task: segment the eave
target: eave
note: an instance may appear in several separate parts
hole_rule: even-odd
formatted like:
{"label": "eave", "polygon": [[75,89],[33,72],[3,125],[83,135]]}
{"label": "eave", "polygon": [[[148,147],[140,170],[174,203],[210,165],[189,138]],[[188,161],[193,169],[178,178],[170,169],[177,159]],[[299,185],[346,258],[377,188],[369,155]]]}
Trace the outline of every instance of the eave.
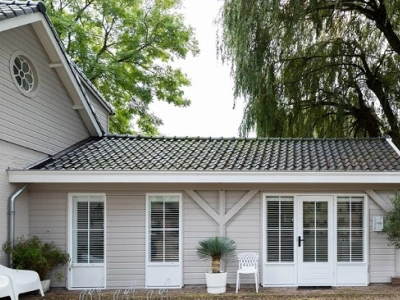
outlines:
{"label": "eave", "polygon": [[8,170],[9,183],[116,183],[238,183],[279,183],[308,184],[312,183],[319,184],[400,184],[400,172],[294,172],[286,171],[282,172],[276,171],[263,172],[243,171],[134,171],[124,170],[120,171],[72,170]]}

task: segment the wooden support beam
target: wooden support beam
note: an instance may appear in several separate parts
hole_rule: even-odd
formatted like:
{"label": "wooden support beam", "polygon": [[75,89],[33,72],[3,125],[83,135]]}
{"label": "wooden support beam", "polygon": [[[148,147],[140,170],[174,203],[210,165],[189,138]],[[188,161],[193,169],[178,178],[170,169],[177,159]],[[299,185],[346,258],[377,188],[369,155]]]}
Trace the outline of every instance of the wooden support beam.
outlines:
{"label": "wooden support beam", "polygon": [[193,190],[185,190],[186,193],[203,209],[216,223],[221,224],[222,222],[222,217],[217,214],[198,194]]}
{"label": "wooden support beam", "polygon": [[366,193],[386,212],[389,212],[392,208],[390,204],[389,204],[376,193],[375,191],[371,190],[365,190]]}
{"label": "wooden support beam", "polygon": [[225,224],[235,215],[259,192],[258,190],[251,190],[247,192],[245,196],[244,196],[230,209],[228,213],[227,212],[223,218],[223,224]]}

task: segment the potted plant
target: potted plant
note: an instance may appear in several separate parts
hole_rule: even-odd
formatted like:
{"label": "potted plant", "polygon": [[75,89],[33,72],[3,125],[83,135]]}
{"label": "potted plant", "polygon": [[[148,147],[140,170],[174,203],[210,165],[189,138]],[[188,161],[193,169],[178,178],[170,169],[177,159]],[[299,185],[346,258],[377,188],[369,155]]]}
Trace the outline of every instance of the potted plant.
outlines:
{"label": "potted plant", "polygon": [[[38,236],[33,236],[29,238],[20,237],[16,240],[13,247],[12,247],[10,242],[6,242],[3,247],[3,251],[8,254],[11,254],[12,258],[11,264],[13,268],[18,269],[32,270],[37,272],[42,282],[43,290],[44,292],[48,290],[50,285],[49,273],[58,265],[65,265],[69,260],[69,256],[66,252],[62,250],[52,242],[43,242]],[[55,275],[58,281],[62,281],[64,277],[61,272],[57,272]]]}
{"label": "potted plant", "polygon": [[[389,245],[395,245],[396,249],[400,249],[400,197],[398,194],[397,198],[392,199],[393,210],[389,211],[385,219],[384,226],[382,232],[386,233],[389,241]],[[393,286],[400,286],[400,279],[399,274],[395,274],[398,275],[391,278],[391,282]]]}
{"label": "potted plant", "polygon": [[206,239],[199,241],[197,248],[197,254],[200,259],[204,260],[211,261],[211,273],[206,273],[207,292],[215,294],[216,293],[222,293],[226,292],[227,274],[226,272],[221,272],[221,261],[223,261],[227,264],[232,261],[235,257],[236,245],[234,241],[230,238],[217,236],[217,237],[206,238]]}

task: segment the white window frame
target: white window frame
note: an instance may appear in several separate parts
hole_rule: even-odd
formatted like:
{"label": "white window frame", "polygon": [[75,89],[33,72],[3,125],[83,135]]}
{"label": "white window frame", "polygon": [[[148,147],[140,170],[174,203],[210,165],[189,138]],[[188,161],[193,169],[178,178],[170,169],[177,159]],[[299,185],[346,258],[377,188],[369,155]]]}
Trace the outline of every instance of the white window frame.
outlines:
{"label": "white window frame", "polygon": [[[38,93],[40,84],[40,77],[37,70],[36,65],[32,57],[26,53],[21,51],[15,51],[11,56],[9,64],[10,74],[15,85],[20,92],[27,97],[31,98],[35,97]],[[34,80],[34,83],[32,89],[28,91],[23,88],[16,80],[13,67],[14,67],[14,62],[17,57],[20,57],[24,59],[29,66],[30,69]]]}
{"label": "white window frame", "polygon": [[[104,259],[103,263],[98,263],[95,265],[102,265],[104,271],[103,275],[104,281],[104,290],[107,286],[107,280],[106,276],[107,272],[107,223],[106,213],[107,211],[106,204],[107,204],[106,199],[106,193],[68,193],[68,228],[67,232],[68,236],[67,245],[68,253],[73,253],[73,229],[72,231],[73,223],[73,212],[74,204],[73,206],[74,197],[78,197],[82,196],[87,197],[93,196],[94,197],[102,197],[104,205]],[[67,285],[68,289],[71,289],[72,282],[71,281],[71,277],[69,276],[70,272],[68,272]],[[69,264],[72,264],[72,259],[70,259]],[[69,271],[71,268],[69,265]]]}
{"label": "white window frame", "polygon": [[336,244],[337,240],[336,241],[338,227],[337,226],[337,210],[338,198],[348,197],[349,198],[363,198],[363,251],[364,249],[363,256],[363,261],[353,262],[352,261],[346,262],[339,262],[337,258],[337,244],[335,246],[335,263],[338,264],[354,264],[352,265],[369,263],[369,212],[368,197],[364,194],[354,194],[348,193],[350,194],[336,194],[335,197],[334,209],[335,231],[335,238]]}
{"label": "white window frame", "polygon": [[[272,264],[276,265],[285,264],[295,264],[296,260],[297,251],[296,250],[296,245],[295,241],[296,241],[297,228],[296,223],[297,219],[296,215],[297,207],[296,195],[292,194],[280,194],[263,194],[263,211],[264,209],[263,218],[263,230],[262,228],[263,236],[263,258],[264,264]],[[267,197],[274,197],[279,198],[279,202],[284,197],[292,198],[293,204],[293,261],[283,261],[285,262],[279,261],[268,261],[267,252],[267,239],[266,232],[268,224],[267,223]]]}
{"label": "white window frame", "polygon": [[[182,194],[178,193],[147,193],[146,196],[146,245],[145,254],[146,264],[154,266],[158,265],[162,266],[167,265],[180,265],[180,271],[182,275],[183,267],[183,226]],[[178,256],[179,258],[179,262],[150,262],[150,252],[151,248],[149,235],[150,229],[150,211],[151,197],[153,196],[159,196],[176,197],[179,204],[179,252]]]}

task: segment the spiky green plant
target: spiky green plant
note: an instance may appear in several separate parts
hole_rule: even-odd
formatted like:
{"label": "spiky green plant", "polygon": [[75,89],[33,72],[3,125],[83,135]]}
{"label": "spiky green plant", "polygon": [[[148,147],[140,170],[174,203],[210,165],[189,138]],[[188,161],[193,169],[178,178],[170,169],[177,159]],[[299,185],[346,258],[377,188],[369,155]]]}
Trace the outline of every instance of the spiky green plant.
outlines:
{"label": "spiky green plant", "polygon": [[197,254],[200,259],[208,261],[211,261],[212,273],[220,273],[221,264],[221,260],[227,263],[231,262],[235,258],[236,244],[232,239],[225,237],[216,236],[216,237],[207,238],[200,241],[197,247]]}

